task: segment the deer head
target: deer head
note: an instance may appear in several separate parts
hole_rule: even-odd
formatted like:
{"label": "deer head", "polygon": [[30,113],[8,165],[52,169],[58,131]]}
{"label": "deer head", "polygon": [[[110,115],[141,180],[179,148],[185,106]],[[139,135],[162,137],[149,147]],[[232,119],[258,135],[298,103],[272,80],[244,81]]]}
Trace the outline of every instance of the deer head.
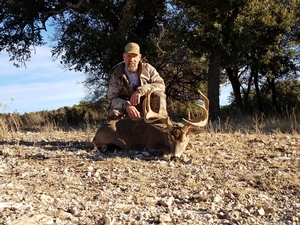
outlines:
{"label": "deer head", "polygon": [[145,99],[143,103],[144,119],[146,123],[154,124],[155,122],[160,121],[167,126],[165,128],[161,128],[163,132],[168,132],[168,137],[170,148],[171,158],[175,157],[179,157],[186,148],[189,142],[189,138],[188,133],[190,127],[192,126],[203,127],[207,124],[208,120],[209,100],[202,92],[198,90],[199,93],[202,97],[205,104],[205,107],[199,104],[196,104],[203,109],[204,113],[203,117],[195,118],[190,120],[184,119],[184,125],[182,126],[175,125],[170,119],[169,117],[164,117],[159,114],[152,111],[150,105],[150,96],[153,90],[149,90],[147,94]]}

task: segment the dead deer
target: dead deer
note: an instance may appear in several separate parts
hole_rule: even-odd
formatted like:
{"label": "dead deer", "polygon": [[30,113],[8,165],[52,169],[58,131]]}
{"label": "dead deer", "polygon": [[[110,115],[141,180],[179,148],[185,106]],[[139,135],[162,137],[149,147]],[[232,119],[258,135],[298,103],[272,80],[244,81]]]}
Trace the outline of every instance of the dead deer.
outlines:
{"label": "dead deer", "polygon": [[208,121],[209,99],[199,91],[205,104],[205,108],[201,104],[197,104],[203,109],[204,113],[203,117],[190,120],[182,119],[186,122],[182,127],[177,123],[171,121],[169,117],[163,117],[151,110],[150,105],[150,96],[152,91],[149,91],[143,103],[144,118],[138,118],[134,119],[128,118],[108,122],[99,128],[93,140],[98,149],[104,150],[108,147],[112,145],[116,146],[122,149],[138,149],[136,150],[147,149],[150,151],[163,152],[167,152],[171,154],[171,158],[179,158],[189,143],[189,138],[188,134],[191,126],[204,127]]}

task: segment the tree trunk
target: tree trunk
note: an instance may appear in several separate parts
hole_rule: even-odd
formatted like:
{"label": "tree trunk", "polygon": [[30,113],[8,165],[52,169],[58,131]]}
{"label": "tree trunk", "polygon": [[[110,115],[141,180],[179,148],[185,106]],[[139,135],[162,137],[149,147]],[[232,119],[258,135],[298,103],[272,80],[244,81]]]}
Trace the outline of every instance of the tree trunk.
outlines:
{"label": "tree trunk", "polygon": [[256,95],[257,103],[257,107],[260,112],[263,113],[263,107],[261,99],[259,87],[258,82],[259,82],[258,79],[259,81],[258,76],[258,71],[259,70],[255,69],[253,70],[254,82],[254,83]]}
{"label": "tree trunk", "polygon": [[214,121],[218,119],[220,115],[220,102],[219,98],[220,92],[220,77],[221,63],[222,55],[221,51],[215,51],[213,52],[212,52],[209,58],[208,82],[208,96],[210,103],[209,111],[210,115],[210,120]]}
{"label": "tree trunk", "polygon": [[243,108],[242,97],[241,99],[240,84],[238,75],[238,71],[235,71],[231,68],[226,68],[226,71],[232,86],[234,95],[235,97],[235,102],[238,109],[242,110]]}
{"label": "tree trunk", "polygon": [[272,103],[277,113],[280,113],[280,110],[277,103],[277,97],[275,83],[275,79],[273,78],[267,78],[267,81],[270,86],[270,87],[272,94]]}
{"label": "tree trunk", "polygon": [[126,39],[126,34],[132,21],[134,17],[137,3],[137,0],[126,0],[125,6],[123,8],[122,18],[120,19],[119,26],[117,33],[117,34],[121,41]]}
{"label": "tree trunk", "polygon": [[244,112],[245,112],[249,113],[249,108],[250,110],[249,103],[249,95],[251,90],[252,78],[253,78],[251,73],[251,76],[249,76],[247,84],[247,88],[245,89],[243,89],[244,99]]}
{"label": "tree trunk", "polygon": [[115,43],[113,47],[112,45],[112,53],[110,56],[110,63],[111,67],[115,65],[120,62],[121,59],[122,61],[122,54],[124,51],[126,36],[131,23],[132,23],[133,19],[134,19],[137,2],[137,0],[126,0],[126,2],[123,8],[122,14],[119,21],[118,28],[115,34]]}

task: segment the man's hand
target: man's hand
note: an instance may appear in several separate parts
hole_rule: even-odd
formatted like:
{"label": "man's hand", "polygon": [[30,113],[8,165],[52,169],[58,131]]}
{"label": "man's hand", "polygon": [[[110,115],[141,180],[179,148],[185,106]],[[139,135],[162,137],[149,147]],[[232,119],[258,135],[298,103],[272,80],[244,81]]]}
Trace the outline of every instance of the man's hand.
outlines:
{"label": "man's hand", "polygon": [[135,106],[139,104],[140,102],[141,95],[139,91],[138,90],[134,92],[130,99],[130,104],[127,104],[125,108],[127,113],[130,118],[138,118],[140,117],[140,113],[136,108]]}
{"label": "man's hand", "polygon": [[138,105],[140,102],[141,95],[139,91],[138,90],[134,92],[130,99],[130,101],[131,105],[136,106],[134,105]]}
{"label": "man's hand", "polygon": [[135,106],[131,105],[127,105],[126,108],[127,113],[130,119],[131,118],[138,118],[140,117],[140,113],[136,108]]}

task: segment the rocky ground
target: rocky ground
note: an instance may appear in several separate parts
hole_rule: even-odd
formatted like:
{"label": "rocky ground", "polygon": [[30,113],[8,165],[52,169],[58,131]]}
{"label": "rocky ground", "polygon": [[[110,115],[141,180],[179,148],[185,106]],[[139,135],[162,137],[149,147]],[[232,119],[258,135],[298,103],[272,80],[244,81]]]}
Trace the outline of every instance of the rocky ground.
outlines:
{"label": "rocky ground", "polygon": [[169,155],[154,156],[145,151],[128,151],[111,149],[103,153],[87,146],[86,142],[93,138],[93,133],[76,131],[70,132],[57,131],[41,133],[14,133],[3,136],[0,142],[0,224],[8,225],[41,224],[57,224],[61,225],[78,224],[225,224],[249,224],[253,225],[272,224],[300,224],[300,134],[277,134],[207,133],[199,134],[192,138],[194,149],[188,149],[181,160],[170,161]]}

